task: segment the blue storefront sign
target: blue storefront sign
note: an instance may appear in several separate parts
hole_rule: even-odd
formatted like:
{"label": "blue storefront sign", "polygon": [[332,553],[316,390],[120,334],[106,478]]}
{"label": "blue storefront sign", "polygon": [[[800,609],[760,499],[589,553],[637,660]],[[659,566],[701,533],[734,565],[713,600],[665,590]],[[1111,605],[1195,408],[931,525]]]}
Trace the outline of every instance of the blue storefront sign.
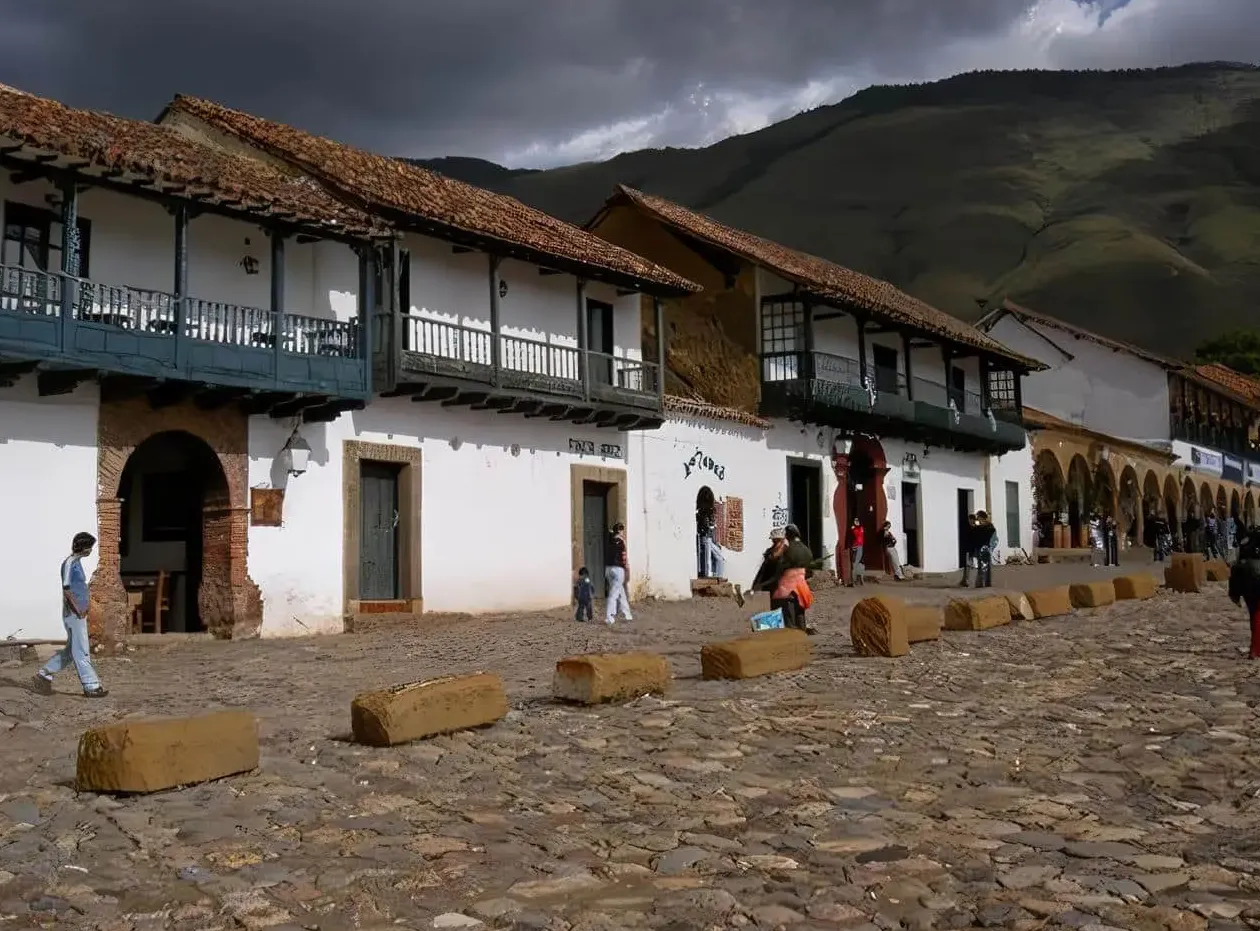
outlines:
{"label": "blue storefront sign", "polygon": [[1195,470],[1221,475],[1224,469],[1224,465],[1221,454],[1201,447],[1193,446],[1189,449],[1191,454],[1190,461],[1191,465]]}
{"label": "blue storefront sign", "polygon": [[1240,484],[1244,483],[1244,464],[1242,460],[1236,457],[1225,454],[1222,457],[1222,468],[1221,475],[1224,480],[1236,482]]}

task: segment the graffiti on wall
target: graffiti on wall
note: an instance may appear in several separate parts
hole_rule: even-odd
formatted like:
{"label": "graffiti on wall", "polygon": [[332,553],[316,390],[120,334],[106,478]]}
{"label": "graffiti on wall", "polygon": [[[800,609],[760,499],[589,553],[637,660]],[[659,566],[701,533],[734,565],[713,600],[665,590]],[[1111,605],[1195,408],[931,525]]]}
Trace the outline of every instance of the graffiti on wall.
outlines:
{"label": "graffiti on wall", "polygon": [[699,448],[691,457],[683,463],[685,479],[690,477],[696,469],[703,469],[712,473],[720,480],[724,480],[725,474],[725,467],[719,464]]}

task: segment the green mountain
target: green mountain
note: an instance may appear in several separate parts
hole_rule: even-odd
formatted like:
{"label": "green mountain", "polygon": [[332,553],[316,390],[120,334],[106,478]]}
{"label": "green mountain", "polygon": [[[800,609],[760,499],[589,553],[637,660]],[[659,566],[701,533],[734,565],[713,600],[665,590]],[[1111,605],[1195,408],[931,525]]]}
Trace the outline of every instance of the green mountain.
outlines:
{"label": "green mountain", "polygon": [[1235,327],[1260,324],[1260,67],[1212,62],[1172,68],[1110,72],[976,72],[925,85],[872,87],[844,101],[702,149],[662,149],[633,152],[602,162],[542,171],[511,170],[476,159],[442,159],[422,164],[505,193],[578,224],[590,219],[618,181],[671,199],[727,222],[881,278],[964,319],[975,320],[982,302],[1004,296],[1106,335],[1172,355],[1187,356],[1199,342]]}

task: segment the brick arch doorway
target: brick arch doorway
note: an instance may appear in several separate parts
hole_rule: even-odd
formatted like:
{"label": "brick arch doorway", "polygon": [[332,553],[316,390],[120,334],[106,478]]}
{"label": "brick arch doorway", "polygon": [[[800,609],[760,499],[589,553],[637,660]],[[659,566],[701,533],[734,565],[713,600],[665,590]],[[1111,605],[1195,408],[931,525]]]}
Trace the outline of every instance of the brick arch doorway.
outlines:
{"label": "brick arch doorway", "polygon": [[[865,544],[862,562],[867,569],[888,571],[884,548],[878,544],[880,528],[886,519],[887,503],[884,484],[888,469],[885,452],[877,440],[867,437],[855,437],[844,461],[843,478],[840,470],[836,469],[837,487],[833,503],[839,534],[839,545],[843,548],[847,539],[848,529],[855,517],[859,519],[865,532]],[[842,457],[833,454],[833,469],[835,460]]]}
{"label": "brick arch doorway", "polygon": [[[132,610],[123,576],[154,575],[175,560],[175,537],[183,533],[183,590],[170,589],[173,603],[183,602],[183,626],[208,632],[221,639],[258,636],[262,620],[261,594],[247,572],[248,526],[248,424],[244,414],[230,407],[210,412],[182,405],[154,410],[140,400],[101,403],[98,433],[98,566],[93,575],[91,620],[94,634],[106,643],[118,643],[132,631]],[[143,501],[146,490],[161,502],[146,524]],[[145,536],[157,536],[163,552],[154,552]],[[142,476],[166,473],[166,478],[146,481]],[[164,513],[184,508],[182,515]]]}
{"label": "brick arch doorway", "polygon": [[701,487],[696,496],[696,563],[697,579],[709,578],[711,574],[708,540],[716,538],[717,502],[712,489],[707,485]]}

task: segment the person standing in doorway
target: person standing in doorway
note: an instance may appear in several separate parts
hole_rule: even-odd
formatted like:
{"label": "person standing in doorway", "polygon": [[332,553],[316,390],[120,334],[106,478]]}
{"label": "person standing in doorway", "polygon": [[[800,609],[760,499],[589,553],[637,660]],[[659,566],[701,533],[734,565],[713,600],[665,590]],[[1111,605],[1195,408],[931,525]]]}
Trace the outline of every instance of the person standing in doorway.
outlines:
{"label": "person standing in doorway", "polygon": [[35,691],[44,695],[53,695],[53,677],[72,663],[75,667],[85,696],[91,698],[105,697],[109,693],[102,685],[91,661],[87,618],[90,602],[89,586],[81,561],[91,554],[97,539],[89,533],[84,532],[74,535],[71,554],[61,563],[62,613],[67,639],[67,645],[52,657],[34,678],[33,686]]}
{"label": "person standing in doorway", "polygon": [[997,544],[996,530],[985,510],[976,511],[974,527],[972,527],[974,551],[977,569],[975,588],[992,588],[992,565],[993,551]]}
{"label": "person standing in doorway", "polygon": [[892,525],[890,521],[885,521],[881,529],[881,540],[892,577],[896,580],[900,581],[904,579],[903,569],[897,553],[897,539],[892,530]]}
{"label": "person standing in doorway", "polygon": [[961,529],[962,538],[960,542],[963,553],[963,572],[960,587],[969,587],[972,569],[978,566],[978,553],[976,543],[976,530],[977,514],[968,515],[966,527]]}
{"label": "person standing in doorway", "polygon": [[1154,517],[1154,561],[1163,563],[1171,551],[1172,547],[1171,532],[1169,522],[1163,515]]}
{"label": "person standing in doorway", "polygon": [[627,593],[629,579],[627,550],[624,524],[619,522],[613,525],[609,540],[609,564],[605,569],[606,595],[605,623],[613,626],[619,609],[625,621],[633,620]]}
{"label": "person standing in doorway", "polygon": [[850,557],[850,566],[851,580],[850,585],[864,585],[864,565],[863,561],[864,545],[864,529],[859,518],[855,517],[848,532],[846,544]]}

